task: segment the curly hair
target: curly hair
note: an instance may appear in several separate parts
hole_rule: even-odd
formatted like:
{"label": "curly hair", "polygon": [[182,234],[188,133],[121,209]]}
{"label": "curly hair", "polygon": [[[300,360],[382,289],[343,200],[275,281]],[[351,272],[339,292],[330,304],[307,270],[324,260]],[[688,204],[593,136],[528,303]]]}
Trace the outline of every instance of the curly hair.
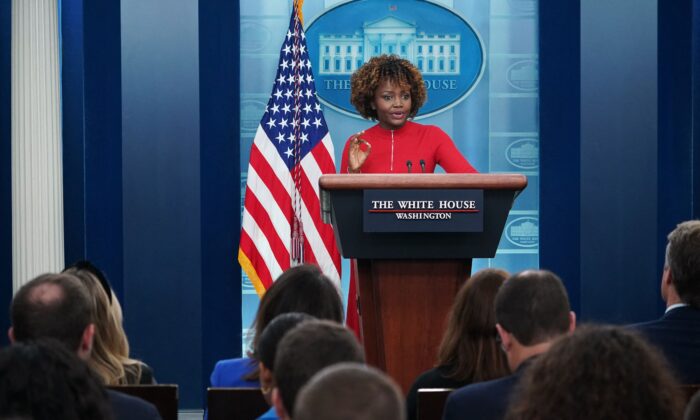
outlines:
{"label": "curly hair", "polygon": [[29,418],[38,420],[59,419],[91,420],[96,419],[112,419],[112,413],[107,394],[86,364],[64,345],[56,340],[43,339],[36,342],[18,343],[0,350],[0,418]]}
{"label": "curly hair", "polygon": [[661,354],[634,332],[620,327],[604,326],[586,326],[554,343],[551,348],[531,365],[521,379],[506,417],[510,420],[579,419],[680,419],[683,411],[683,400],[677,391],[678,386]]}
{"label": "curly hair", "polygon": [[509,274],[500,269],[483,269],[471,276],[457,294],[438,353],[438,366],[448,366],[447,377],[459,381],[470,381],[475,382],[493,379],[508,374],[507,361],[496,340],[496,321],[494,305],[495,296]]}
{"label": "curly hair", "polygon": [[350,101],[362,117],[375,121],[378,117],[376,110],[372,108],[375,92],[382,82],[387,80],[405,89],[410,91],[411,101],[411,107],[408,118],[414,117],[427,98],[427,92],[420,71],[410,62],[395,55],[382,55],[373,57],[351,76],[351,94]]}

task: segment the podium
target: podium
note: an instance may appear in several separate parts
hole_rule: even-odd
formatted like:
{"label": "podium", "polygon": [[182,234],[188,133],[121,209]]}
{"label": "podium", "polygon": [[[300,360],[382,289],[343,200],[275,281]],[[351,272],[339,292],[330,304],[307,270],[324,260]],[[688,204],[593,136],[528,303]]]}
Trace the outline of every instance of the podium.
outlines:
{"label": "podium", "polygon": [[[397,381],[406,393],[419,374],[435,365],[437,352],[455,294],[471,274],[471,258],[490,258],[495,255],[507,217],[515,198],[528,185],[525,176],[513,174],[334,174],[321,176],[319,183],[323,221],[333,225],[338,245],[343,257],[355,259],[352,269],[357,280],[357,299],[361,322],[361,330],[367,362],[386,372]],[[396,210],[370,210],[367,196],[380,196],[443,193],[461,195],[473,191],[484,197],[474,213],[480,213],[480,226],[470,231],[446,231],[439,222],[422,222],[422,231],[412,231],[417,224],[411,222],[397,226],[398,231],[379,231],[367,229],[366,217],[374,217],[374,213],[388,212],[390,217],[379,223],[379,230],[392,224]],[[415,210],[434,214],[438,210]]]}

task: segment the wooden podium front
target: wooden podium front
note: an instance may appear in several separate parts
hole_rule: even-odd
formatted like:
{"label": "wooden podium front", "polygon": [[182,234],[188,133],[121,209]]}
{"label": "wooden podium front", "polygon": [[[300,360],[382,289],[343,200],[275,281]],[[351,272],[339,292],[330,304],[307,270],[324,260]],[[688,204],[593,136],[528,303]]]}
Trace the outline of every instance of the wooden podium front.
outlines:
{"label": "wooden podium front", "polygon": [[[322,210],[325,222],[333,224],[337,241],[343,257],[355,259],[352,269],[356,270],[358,301],[363,341],[367,362],[385,371],[397,381],[406,393],[419,373],[434,366],[438,348],[454,298],[461,285],[470,275],[472,257],[489,258],[494,256],[510,209],[516,196],[528,183],[523,175],[459,174],[339,174],[322,176],[320,180]],[[363,226],[363,195],[366,190],[431,190],[483,190],[483,229],[478,232],[441,232],[387,233],[365,232]]]}

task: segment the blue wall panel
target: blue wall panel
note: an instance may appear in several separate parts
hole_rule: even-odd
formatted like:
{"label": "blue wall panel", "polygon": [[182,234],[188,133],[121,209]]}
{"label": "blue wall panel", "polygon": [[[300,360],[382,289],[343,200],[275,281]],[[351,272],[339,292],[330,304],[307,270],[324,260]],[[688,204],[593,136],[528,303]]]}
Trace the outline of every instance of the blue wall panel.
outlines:
{"label": "blue wall panel", "polygon": [[122,169],[123,183],[125,324],[131,337],[139,337],[132,342],[136,354],[153,365],[159,381],[179,383],[181,391],[181,407],[201,407],[202,377],[202,314],[200,210],[201,183],[200,179],[198,35],[198,4],[187,0],[142,2],[138,0],[123,0],[121,9],[122,31]]}
{"label": "blue wall panel", "polygon": [[661,251],[657,243],[657,4],[655,0],[604,0],[581,2],[581,302],[582,318],[618,322],[627,322],[656,317],[659,303],[657,257]]}
{"label": "blue wall panel", "polygon": [[[11,89],[11,1],[0,1],[0,8],[0,280],[0,325],[4,332],[9,325],[8,307],[12,296],[12,246],[11,201],[11,101],[10,93]],[[0,345],[7,344],[8,340],[6,334],[0,334]]]}
{"label": "blue wall panel", "polygon": [[61,0],[61,83],[63,154],[64,228],[65,259],[67,264],[86,258],[85,233],[85,141],[84,119],[85,115],[84,86],[84,13],[82,0]]}
{"label": "blue wall panel", "polygon": [[118,296],[124,297],[122,202],[122,138],[121,115],[122,106],[121,95],[121,50],[120,0],[103,1],[88,1],[84,2],[84,87],[85,173],[85,235],[86,257],[103,269],[112,282]]}
{"label": "blue wall panel", "polygon": [[240,176],[239,139],[239,88],[239,11],[237,3],[224,0],[204,0],[199,2],[200,126],[202,281],[202,337],[204,345],[202,351],[202,384],[209,385],[209,373],[217,360],[240,356],[241,294],[241,272],[236,260],[240,226],[239,221],[240,195],[239,180]]}
{"label": "blue wall panel", "polygon": [[693,97],[692,102],[692,144],[691,148],[693,157],[691,173],[692,184],[691,188],[692,214],[692,219],[700,219],[700,130],[696,129],[700,126],[700,0],[693,0],[691,21],[692,25],[692,70],[693,74],[692,79],[691,89]]}
{"label": "blue wall panel", "polygon": [[65,237],[65,264],[70,264],[79,259],[89,259],[106,273],[118,295],[123,296],[121,160],[121,106],[120,1],[84,2],[80,0],[63,0],[61,9],[62,29],[62,86]]}
{"label": "blue wall panel", "polygon": [[[693,83],[693,32],[698,32],[693,30],[693,0],[681,0],[673,2],[659,2],[659,26],[658,30],[659,50],[659,97],[658,188],[659,199],[658,220],[658,244],[664,244],[668,233],[680,222],[691,218],[693,213],[693,153],[688,153],[693,147],[693,97],[695,93],[691,87]],[[657,260],[658,271],[663,269],[664,256],[662,251]]]}
{"label": "blue wall panel", "polygon": [[572,307],[576,312],[580,311],[580,156],[580,48],[579,1],[539,0],[540,65],[540,152],[541,156],[540,183],[540,267],[551,270],[559,275],[567,287]]}

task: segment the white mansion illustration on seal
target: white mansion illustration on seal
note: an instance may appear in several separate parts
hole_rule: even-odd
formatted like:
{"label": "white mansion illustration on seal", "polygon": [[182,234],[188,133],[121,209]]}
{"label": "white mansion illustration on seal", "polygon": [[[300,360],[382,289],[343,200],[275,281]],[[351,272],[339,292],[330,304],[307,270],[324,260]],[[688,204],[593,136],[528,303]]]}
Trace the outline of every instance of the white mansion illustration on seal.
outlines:
{"label": "white mansion illustration on seal", "polygon": [[371,57],[382,54],[395,54],[410,61],[425,74],[440,75],[460,75],[460,42],[461,38],[459,34],[440,34],[430,35],[423,32],[418,32],[415,24],[392,16],[389,16],[378,20],[364,23],[361,31],[351,35],[319,35],[319,73],[323,75],[344,75],[352,73]]}

